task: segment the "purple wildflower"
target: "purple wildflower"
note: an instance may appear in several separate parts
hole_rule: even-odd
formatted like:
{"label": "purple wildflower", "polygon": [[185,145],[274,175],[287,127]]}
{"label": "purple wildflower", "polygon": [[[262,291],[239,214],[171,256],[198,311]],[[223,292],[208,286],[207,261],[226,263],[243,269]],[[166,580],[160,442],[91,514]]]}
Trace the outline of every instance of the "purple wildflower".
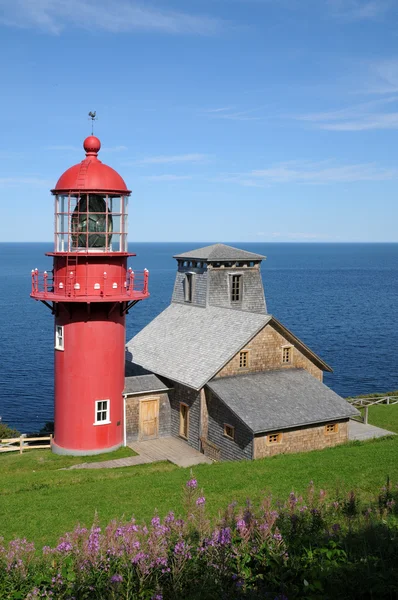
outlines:
{"label": "purple wildflower", "polygon": [[157,527],[159,526],[161,522],[159,517],[157,516],[156,516],[152,518],[151,523],[153,527]]}
{"label": "purple wildflower", "polygon": [[114,574],[111,578],[111,583],[119,583],[123,581],[123,576],[119,574]]}
{"label": "purple wildflower", "polygon": [[229,545],[231,542],[231,531],[229,527],[227,527],[221,529],[218,536],[218,543],[223,546],[224,545]]}
{"label": "purple wildflower", "polygon": [[236,525],[238,530],[245,530],[246,528],[246,521],[245,523],[244,519],[239,519]]}
{"label": "purple wildflower", "polygon": [[205,497],[201,496],[203,497],[199,497],[196,501],[196,505],[199,506],[204,505],[206,500],[205,501]]}
{"label": "purple wildflower", "polygon": [[165,517],[164,521],[165,523],[169,523],[174,522],[175,518],[174,512],[170,511],[166,517]]}
{"label": "purple wildflower", "polygon": [[71,542],[63,541],[56,548],[58,552],[65,553],[70,552],[72,549],[72,544],[70,543]]}
{"label": "purple wildflower", "polygon": [[197,488],[197,480],[193,478],[186,483],[187,488],[193,489]]}

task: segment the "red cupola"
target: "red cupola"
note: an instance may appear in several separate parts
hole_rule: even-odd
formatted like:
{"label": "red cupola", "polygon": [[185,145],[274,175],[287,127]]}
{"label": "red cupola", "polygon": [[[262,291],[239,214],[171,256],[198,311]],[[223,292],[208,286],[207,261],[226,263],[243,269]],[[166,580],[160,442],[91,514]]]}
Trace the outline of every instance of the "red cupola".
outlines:
{"label": "red cupola", "polygon": [[123,407],[125,328],[125,315],[139,301],[148,297],[148,271],[137,273],[127,266],[128,257],[135,255],[128,252],[128,200],[130,193],[123,179],[115,170],[98,160],[101,141],[92,135],[84,140],[85,159],[62,174],[53,190],[55,214],[54,251],[47,254],[54,257],[52,273],[32,271],[32,297],[50,308],[55,316],[55,428],[53,451],[60,453],[82,455],[111,451],[123,443],[124,422]]}
{"label": "red cupola", "polygon": [[68,192],[72,190],[110,191],[114,193],[118,192],[122,194],[131,194],[121,176],[112,168],[102,163],[98,158],[98,153],[101,147],[101,141],[95,136],[91,135],[84,140],[83,146],[86,153],[86,158],[81,162],[69,168],[59,179],[52,193]]}

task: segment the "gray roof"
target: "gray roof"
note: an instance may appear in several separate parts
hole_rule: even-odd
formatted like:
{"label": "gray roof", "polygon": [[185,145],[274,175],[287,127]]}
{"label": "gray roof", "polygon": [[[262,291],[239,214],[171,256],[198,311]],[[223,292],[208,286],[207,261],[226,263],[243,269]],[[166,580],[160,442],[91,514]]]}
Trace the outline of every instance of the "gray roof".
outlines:
{"label": "gray roof", "polygon": [[349,403],[303,369],[288,369],[279,370],[229,377],[223,377],[210,381],[207,385],[233,412],[242,421],[255,433],[281,430],[293,427],[337,420],[360,414]]}
{"label": "gray roof", "polygon": [[173,258],[180,259],[193,259],[211,261],[238,261],[242,260],[251,261],[262,260],[266,258],[265,256],[229,246],[221,243],[214,244],[174,256]]}
{"label": "gray roof", "polygon": [[170,388],[162,382],[156,375],[152,374],[147,374],[149,375],[144,375],[125,377],[125,383],[124,394],[136,394],[148,392],[155,392],[166,391]]}
{"label": "gray roof", "polygon": [[134,363],[159,375],[199,390],[212,377],[271,319],[270,315],[261,314],[210,306],[206,308],[173,303],[130,340],[127,346],[127,358]]}

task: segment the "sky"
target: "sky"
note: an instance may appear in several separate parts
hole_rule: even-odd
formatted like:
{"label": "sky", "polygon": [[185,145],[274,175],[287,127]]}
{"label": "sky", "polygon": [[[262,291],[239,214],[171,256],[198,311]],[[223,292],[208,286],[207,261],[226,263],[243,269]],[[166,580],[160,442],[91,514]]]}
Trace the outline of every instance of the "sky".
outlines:
{"label": "sky", "polygon": [[49,191],[66,169],[84,158],[82,142],[91,131],[88,111],[97,111],[94,133],[102,140],[100,159],[120,172],[132,193],[129,222],[129,241],[283,242],[398,242],[398,203],[398,2],[389,0],[0,0],[0,188],[1,200],[0,241],[47,241],[53,238],[53,202]]}

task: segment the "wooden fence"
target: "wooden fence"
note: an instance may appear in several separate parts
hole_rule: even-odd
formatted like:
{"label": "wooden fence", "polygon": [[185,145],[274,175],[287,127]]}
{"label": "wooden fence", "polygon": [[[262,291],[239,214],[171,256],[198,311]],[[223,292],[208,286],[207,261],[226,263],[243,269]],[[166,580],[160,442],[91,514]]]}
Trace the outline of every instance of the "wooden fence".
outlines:
{"label": "wooden fence", "polygon": [[[47,449],[51,447],[52,435],[45,437],[30,437],[30,438],[22,436],[18,438],[0,439],[0,453],[5,452],[19,451],[20,454],[22,454],[24,450],[33,449]],[[45,442],[46,440],[47,444],[37,443],[38,442]]]}
{"label": "wooden fence", "polygon": [[359,398],[347,399],[348,402],[357,408],[364,408],[364,413],[362,417],[362,421],[366,424],[368,424],[368,410],[369,406],[376,405],[384,404],[389,405],[394,405],[398,404],[398,396],[381,396],[383,397],[363,398]]}

